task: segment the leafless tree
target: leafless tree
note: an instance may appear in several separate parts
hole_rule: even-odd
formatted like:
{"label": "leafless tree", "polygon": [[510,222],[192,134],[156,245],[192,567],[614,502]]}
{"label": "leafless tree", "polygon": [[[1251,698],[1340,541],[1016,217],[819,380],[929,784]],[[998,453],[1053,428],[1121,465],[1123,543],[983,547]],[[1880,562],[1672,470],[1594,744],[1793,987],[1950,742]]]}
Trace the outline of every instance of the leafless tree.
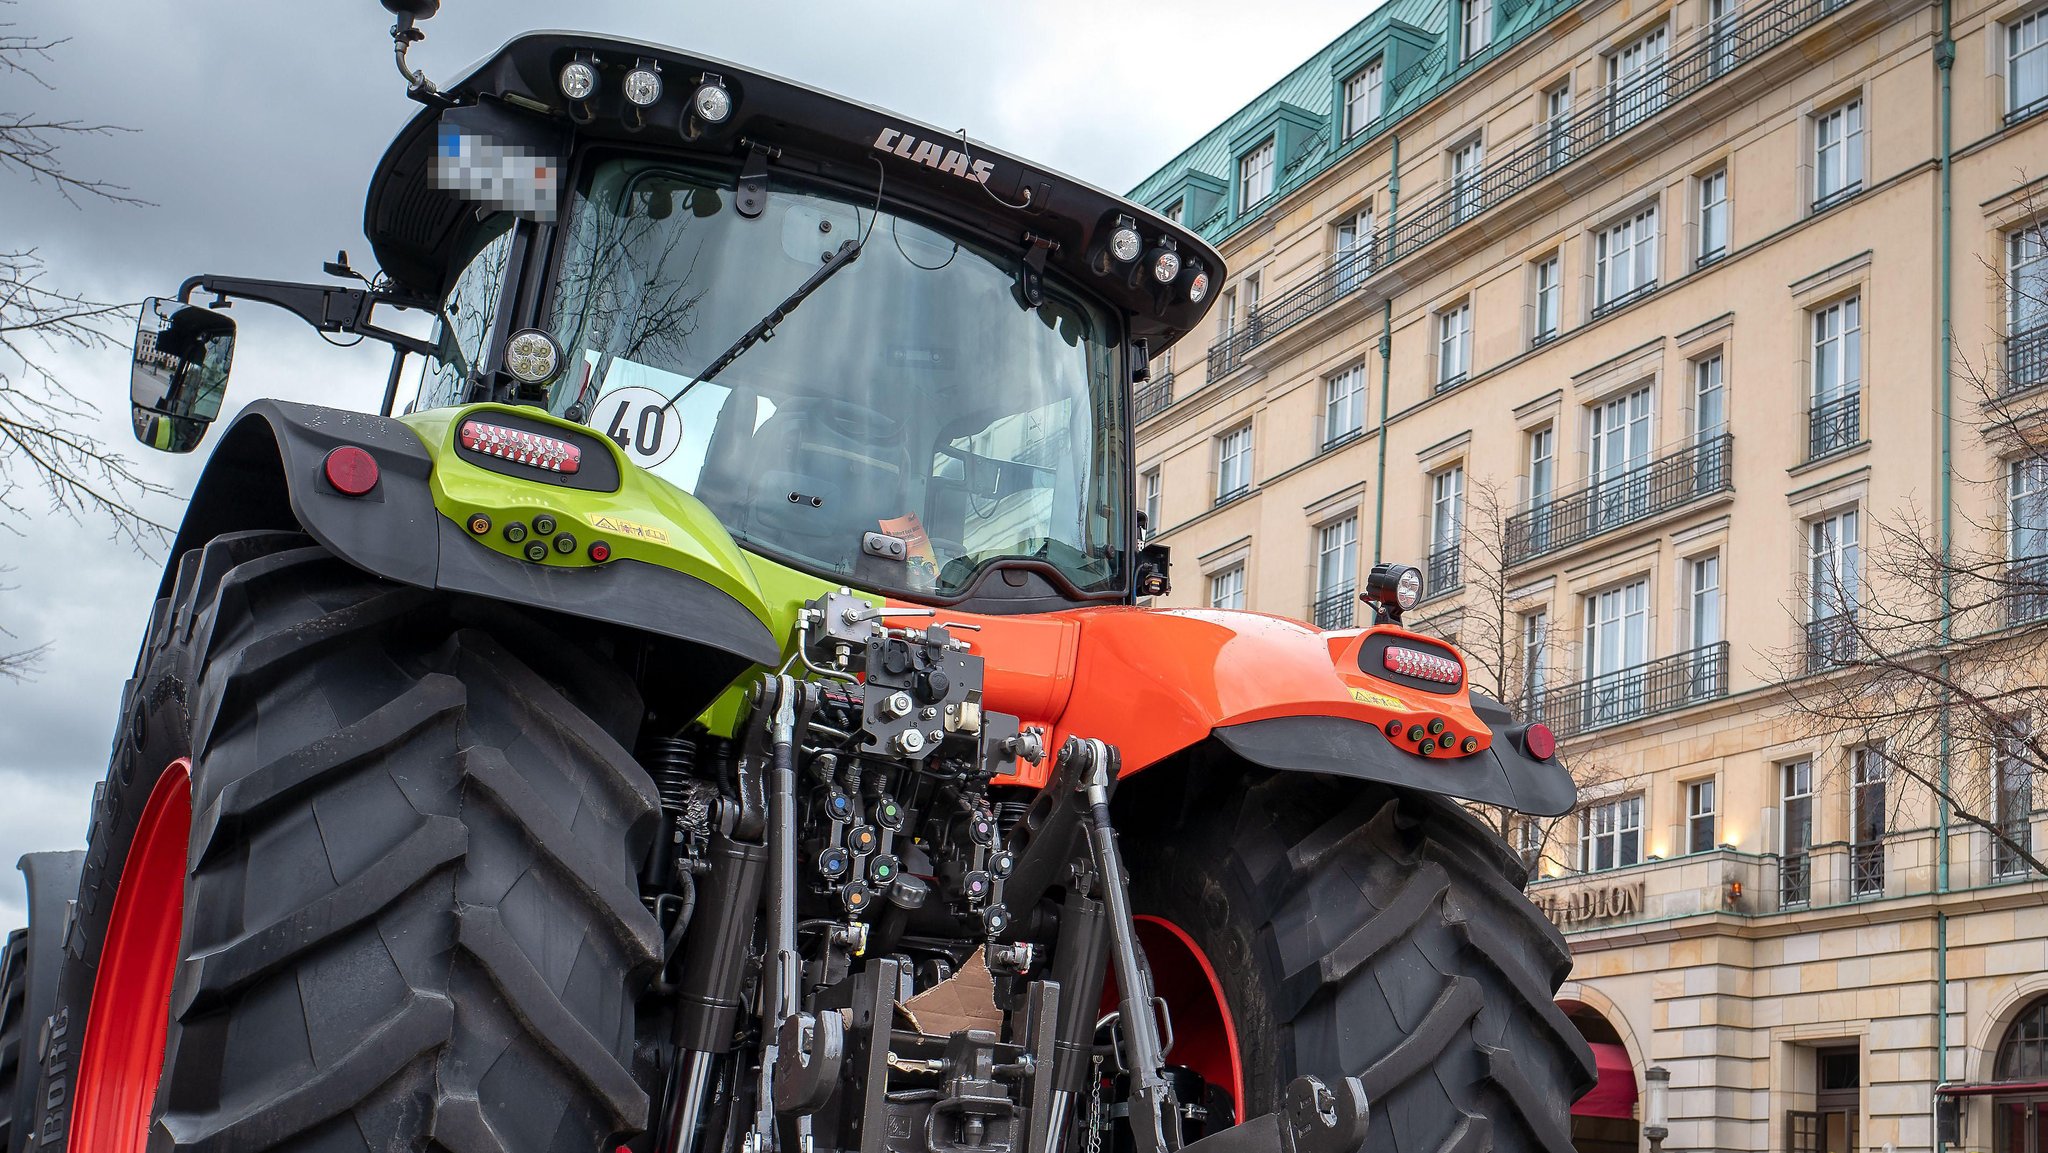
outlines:
{"label": "leafless tree", "polygon": [[[1965,351],[1959,338],[1953,361],[1957,448],[1949,522],[1917,503],[1869,517],[1857,557],[1811,565],[1793,612],[1802,627],[1802,642],[1775,658],[1794,713],[1847,746],[1879,748],[1883,767],[1947,807],[1953,821],[1987,833],[2001,872],[2048,872],[2028,825],[2032,811],[2047,799],[2048,731],[2048,262],[2044,216],[2029,204],[2026,223],[2012,235],[2023,256],[2017,277],[2002,253],[1981,263],[1999,288],[2009,328],[1989,334],[1980,351]],[[1966,475],[1960,463],[1980,456],[1963,438],[1978,437],[1992,466],[1987,475]]]}
{"label": "leafless tree", "polygon": [[[1469,478],[1466,507],[1460,534],[1459,577],[1462,591],[1446,610],[1417,617],[1417,628],[1451,638],[1467,658],[1470,685],[1508,705],[1519,719],[1539,720],[1556,707],[1558,631],[1547,615],[1539,624],[1530,615],[1532,599],[1510,564],[1510,521],[1517,509],[1494,477]],[[1498,806],[1468,805],[1526,855],[1534,874],[1542,874],[1545,862],[1560,871],[1568,870],[1575,815],[1551,818],[1520,815]],[[1566,748],[1559,755],[1583,795],[1628,791],[1641,779],[1622,762],[1589,748]]]}
{"label": "leafless tree", "polygon": [[[139,474],[128,461],[90,432],[97,407],[55,374],[51,358],[63,350],[89,350],[120,346],[121,320],[130,306],[93,300],[50,283],[46,265],[34,247],[0,244],[0,527],[19,536],[31,493],[41,490],[49,510],[106,525],[113,537],[143,550],[166,539],[168,528],[145,514],[140,503],[149,495],[169,491]],[[43,187],[83,210],[87,204],[143,205],[122,186],[68,172],[59,153],[66,141],[124,131],[114,126],[14,110],[0,110],[0,170],[16,183]],[[21,34],[12,23],[0,22],[0,75],[13,75],[51,92],[35,69],[64,41]],[[39,647],[18,651],[0,650],[0,676],[18,679],[32,672],[44,649]]]}

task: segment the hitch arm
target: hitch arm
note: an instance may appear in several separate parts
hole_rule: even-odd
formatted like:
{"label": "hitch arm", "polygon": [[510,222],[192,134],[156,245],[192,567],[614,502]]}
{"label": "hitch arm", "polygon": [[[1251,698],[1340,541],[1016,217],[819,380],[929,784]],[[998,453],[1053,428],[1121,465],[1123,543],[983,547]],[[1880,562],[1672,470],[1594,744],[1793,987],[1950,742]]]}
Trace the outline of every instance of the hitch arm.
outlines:
{"label": "hitch arm", "polygon": [[1181,1153],[1361,1153],[1368,1130],[1368,1100],[1362,1084],[1357,1077],[1343,1077],[1334,1090],[1315,1076],[1297,1077],[1285,1090],[1281,1110],[1250,1119],[1234,1127],[1200,1139],[1184,1147]]}
{"label": "hitch arm", "polygon": [[377,290],[226,276],[202,275],[189,278],[180,288],[178,299],[189,303],[194,292],[271,304],[287,310],[321,332],[365,336],[424,357],[437,351],[433,343],[372,324],[372,310],[380,304],[405,309],[432,309],[429,303]]}

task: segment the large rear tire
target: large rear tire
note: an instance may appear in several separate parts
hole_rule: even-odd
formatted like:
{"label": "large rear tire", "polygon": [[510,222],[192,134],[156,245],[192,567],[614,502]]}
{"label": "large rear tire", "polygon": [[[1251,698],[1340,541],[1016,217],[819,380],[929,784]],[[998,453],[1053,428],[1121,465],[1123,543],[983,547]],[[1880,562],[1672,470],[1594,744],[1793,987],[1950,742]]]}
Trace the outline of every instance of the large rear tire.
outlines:
{"label": "large rear tire", "polygon": [[[159,605],[127,696],[109,775],[97,798],[53,1034],[75,1060],[49,1060],[42,1094],[38,1132],[69,1135],[73,1153],[148,1150],[509,1153],[590,1153],[645,1125],[648,1098],[631,1074],[634,996],[659,957],[656,923],[639,902],[635,877],[658,813],[654,786],[627,751],[643,707],[631,683],[590,644],[556,634],[534,615],[390,584],[362,574],[295,533],[245,533],[220,538],[181,559],[173,595]],[[124,873],[153,789],[190,757],[189,851],[158,1087],[132,1117],[107,1104],[152,1075],[147,1062],[111,1060],[132,1005],[95,982],[102,958],[120,952],[121,926],[147,921],[147,888]]]}
{"label": "large rear tire", "polygon": [[[1522,866],[1503,842],[1450,799],[1306,774],[1260,774],[1246,767],[1169,801],[1137,777],[1131,796],[1119,797],[1135,912],[1157,929],[1145,933],[1168,1000],[1194,1001],[1174,1016],[1180,1035],[1172,1060],[1209,1064],[1208,1077],[1228,1089],[1228,1069],[1236,1065],[1240,1118],[1274,1111],[1286,1084],[1300,1074],[1361,1076],[1371,1104],[1367,1153],[1570,1152],[1569,1104],[1593,1081],[1592,1054],[1551,998],[1571,965],[1561,937],[1521,893]],[[1214,1011],[1200,1003],[1205,990],[1220,994],[1225,1037],[1210,1036]]]}

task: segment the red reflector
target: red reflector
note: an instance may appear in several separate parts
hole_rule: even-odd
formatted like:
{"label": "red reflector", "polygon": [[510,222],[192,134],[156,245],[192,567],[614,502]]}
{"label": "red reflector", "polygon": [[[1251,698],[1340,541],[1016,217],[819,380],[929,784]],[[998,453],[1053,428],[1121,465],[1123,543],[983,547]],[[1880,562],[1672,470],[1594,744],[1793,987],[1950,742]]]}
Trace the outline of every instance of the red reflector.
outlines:
{"label": "red reflector", "polygon": [[581,448],[566,440],[472,419],[465,421],[460,430],[460,444],[471,451],[557,473],[574,474],[580,469]]}
{"label": "red reflector", "polygon": [[1390,646],[1384,652],[1384,667],[1390,671],[1405,675],[1456,686],[1462,678],[1462,667],[1452,659],[1409,648]]}
{"label": "red reflector", "polygon": [[1542,760],[1550,759],[1555,751],[1556,740],[1552,731],[1543,723],[1530,723],[1523,733],[1523,742],[1526,753],[1533,759]]}
{"label": "red reflector", "polygon": [[344,445],[331,450],[324,460],[324,472],[328,481],[337,491],[350,496],[361,496],[371,491],[377,483],[380,474],[375,459],[363,448],[352,445]]}
{"label": "red reflector", "polygon": [[593,562],[605,562],[611,555],[611,548],[605,541],[592,542],[587,553]]}

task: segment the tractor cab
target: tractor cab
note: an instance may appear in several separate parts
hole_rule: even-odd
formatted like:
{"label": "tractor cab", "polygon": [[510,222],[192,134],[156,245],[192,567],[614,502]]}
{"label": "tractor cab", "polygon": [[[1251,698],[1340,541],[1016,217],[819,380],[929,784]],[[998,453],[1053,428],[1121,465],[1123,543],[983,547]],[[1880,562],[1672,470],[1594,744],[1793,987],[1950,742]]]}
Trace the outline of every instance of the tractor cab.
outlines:
{"label": "tractor cab", "polygon": [[[1127,600],[1164,588],[1163,553],[1147,556],[1133,507],[1131,385],[1146,378],[1148,359],[1199,321],[1223,261],[1195,235],[1122,199],[947,131],[736,65],[647,43],[552,31],[518,37],[458,82],[440,88],[418,77],[413,94],[426,105],[386,152],[369,191],[365,226],[382,272],[355,289],[198,277],[185,288],[280,302],[328,331],[376,335],[425,360],[414,412],[483,402],[530,406],[608,437],[629,461],[701,501],[742,547],[804,572],[911,599],[1005,612]],[[137,387],[138,426],[180,428],[157,446],[189,451],[213,411],[166,413]],[[430,340],[417,341],[377,327],[376,307],[419,309],[436,317]]]}

